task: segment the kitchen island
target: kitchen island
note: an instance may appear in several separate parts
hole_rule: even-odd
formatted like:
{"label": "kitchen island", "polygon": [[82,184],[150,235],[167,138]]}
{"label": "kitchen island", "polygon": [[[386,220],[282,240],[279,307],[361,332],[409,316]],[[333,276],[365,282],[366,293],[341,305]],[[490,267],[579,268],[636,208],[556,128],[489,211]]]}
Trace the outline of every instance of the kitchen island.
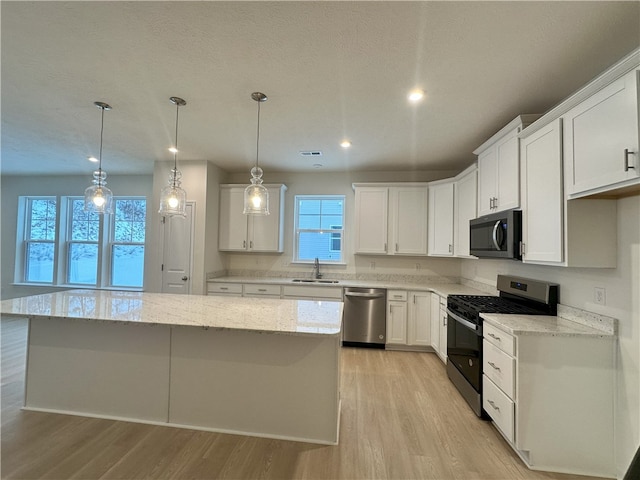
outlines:
{"label": "kitchen island", "polygon": [[73,290],[2,301],[0,311],[4,317],[29,317],[29,331],[24,409],[88,416],[335,445],[338,441],[340,406],[339,388],[342,303],[338,302],[221,297],[90,290]]}

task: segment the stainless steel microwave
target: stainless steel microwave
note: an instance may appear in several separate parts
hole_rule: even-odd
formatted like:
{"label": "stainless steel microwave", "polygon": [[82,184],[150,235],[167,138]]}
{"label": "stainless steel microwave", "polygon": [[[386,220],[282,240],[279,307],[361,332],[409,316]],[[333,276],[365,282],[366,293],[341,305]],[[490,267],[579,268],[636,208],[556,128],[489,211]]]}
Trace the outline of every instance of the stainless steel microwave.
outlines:
{"label": "stainless steel microwave", "polygon": [[504,258],[521,260],[520,245],[522,238],[522,212],[518,210],[509,210],[485,216],[470,220],[470,254],[482,258]]}

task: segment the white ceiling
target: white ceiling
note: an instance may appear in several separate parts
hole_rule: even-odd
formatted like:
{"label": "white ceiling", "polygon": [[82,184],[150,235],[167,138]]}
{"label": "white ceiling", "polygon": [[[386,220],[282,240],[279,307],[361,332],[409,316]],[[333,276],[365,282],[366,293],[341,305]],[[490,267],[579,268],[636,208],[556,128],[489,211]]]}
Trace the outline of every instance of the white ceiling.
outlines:
{"label": "white ceiling", "polygon": [[[96,167],[85,159],[99,150],[100,111],[92,102],[105,101],[114,108],[105,113],[103,168],[110,173],[151,173],[155,160],[171,160],[176,111],[168,97],[180,96],[188,102],[180,111],[179,160],[208,160],[230,172],[247,171],[255,161],[257,105],[249,95],[260,90],[270,97],[261,107],[260,165],[267,171],[313,171],[313,163],[321,163],[325,171],[386,170],[460,170],[475,160],[472,151],[519,113],[543,113],[640,44],[640,2],[324,2],[15,2],[1,1],[2,174],[88,174]],[[416,85],[426,90],[426,99],[417,106],[407,104],[406,93]],[[322,150],[321,158],[300,157],[300,150]],[[344,137],[354,144],[348,151],[338,146]]]}

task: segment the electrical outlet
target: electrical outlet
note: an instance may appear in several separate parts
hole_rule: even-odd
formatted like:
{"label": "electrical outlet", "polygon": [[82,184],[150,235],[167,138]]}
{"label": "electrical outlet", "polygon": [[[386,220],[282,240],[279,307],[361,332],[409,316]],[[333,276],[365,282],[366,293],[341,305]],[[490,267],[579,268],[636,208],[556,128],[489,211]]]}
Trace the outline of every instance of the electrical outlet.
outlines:
{"label": "electrical outlet", "polygon": [[415,265],[415,269],[418,270],[422,269],[421,268],[421,267],[420,263],[416,263]]}
{"label": "electrical outlet", "polygon": [[595,287],[594,290],[594,299],[595,303],[601,305],[605,305],[606,303],[606,292],[605,288],[599,287]]}
{"label": "electrical outlet", "polygon": [[373,270],[375,269],[375,262],[370,262],[370,269]]}

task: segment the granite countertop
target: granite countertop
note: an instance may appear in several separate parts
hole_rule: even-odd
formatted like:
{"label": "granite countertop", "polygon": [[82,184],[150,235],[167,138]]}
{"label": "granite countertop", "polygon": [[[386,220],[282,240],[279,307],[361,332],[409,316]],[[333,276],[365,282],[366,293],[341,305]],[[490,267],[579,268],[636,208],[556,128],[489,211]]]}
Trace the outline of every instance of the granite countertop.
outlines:
{"label": "granite countertop", "polygon": [[485,322],[513,335],[531,335],[554,336],[577,337],[614,338],[615,333],[575,322],[561,317],[553,316],[481,313],[481,316]]}
{"label": "granite countertop", "polygon": [[0,311],[3,315],[36,318],[54,318],[75,319],[136,324],[181,326],[250,331],[294,335],[341,335],[343,302],[244,298],[196,295],[184,295],[100,290],[71,290],[0,301]]}
{"label": "granite countertop", "polygon": [[433,292],[445,297],[449,295],[459,294],[470,295],[487,295],[487,293],[462,284],[452,283],[420,283],[389,281],[376,281],[352,279],[339,280],[335,283],[305,282],[294,282],[294,278],[270,277],[256,277],[229,276],[225,277],[218,277],[206,280],[210,283],[229,283],[252,284],[290,285],[303,286],[326,287],[352,287],[375,288],[395,289]]}

